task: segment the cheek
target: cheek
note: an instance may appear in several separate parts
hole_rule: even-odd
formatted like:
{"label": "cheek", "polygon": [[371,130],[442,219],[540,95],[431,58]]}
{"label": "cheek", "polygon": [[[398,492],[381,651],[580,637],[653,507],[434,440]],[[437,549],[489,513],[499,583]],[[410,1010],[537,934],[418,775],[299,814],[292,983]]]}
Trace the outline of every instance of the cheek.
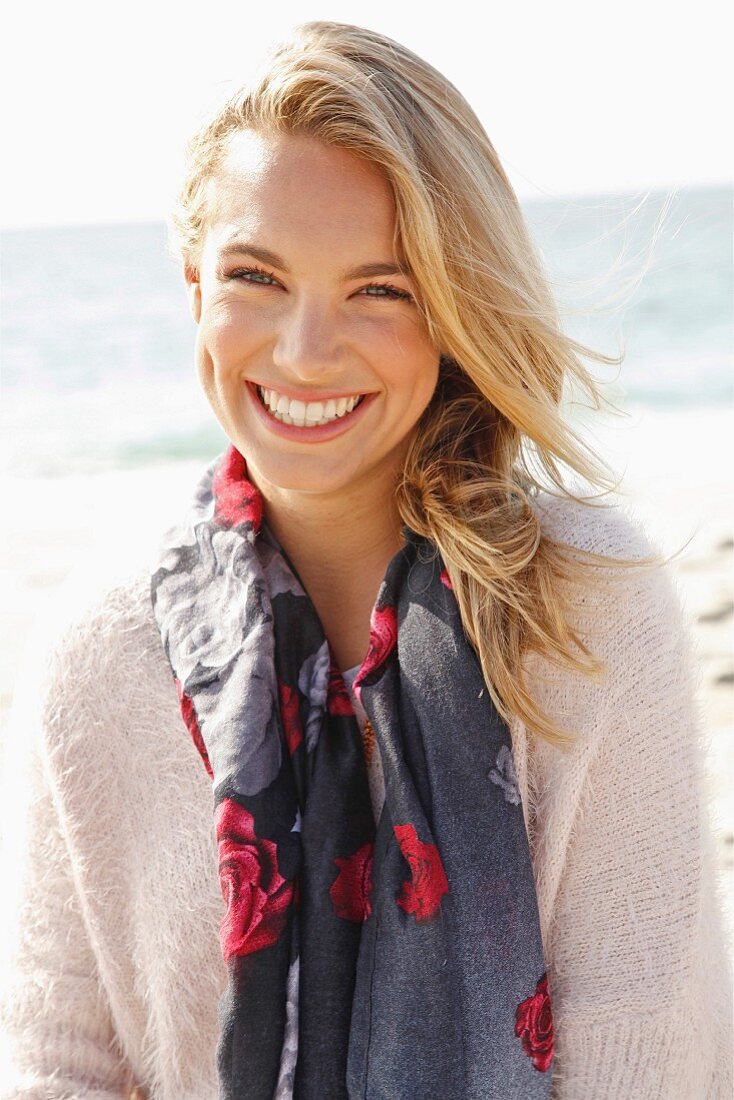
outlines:
{"label": "cheek", "polygon": [[226,304],[217,303],[204,309],[199,323],[196,340],[196,369],[200,384],[217,412],[221,410],[223,397],[229,388],[228,381],[234,377],[236,368],[246,353],[246,344],[248,328],[237,310]]}
{"label": "cheek", "polygon": [[432,345],[425,334],[419,331],[413,326],[403,333],[399,343],[398,353],[392,360],[392,367],[386,380],[389,387],[400,388],[406,395],[410,395],[412,409],[422,413],[429,402],[435,390],[439,375],[439,353]]}
{"label": "cheek", "polygon": [[214,387],[214,365],[208,344],[206,330],[200,321],[196,332],[195,347],[195,363],[196,373],[200,384],[211,400]]}
{"label": "cheek", "polygon": [[386,322],[376,322],[363,326],[360,336],[365,345],[369,345],[369,358],[383,376],[387,388],[396,390],[408,388],[413,391],[416,403],[422,400],[427,403],[437,384],[439,369],[439,354],[430,341],[424,326],[412,317],[399,317]]}
{"label": "cheek", "polygon": [[220,303],[204,314],[200,323],[200,336],[216,369],[226,369],[242,363],[255,351],[267,336],[272,326],[268,326],[261,312],[248,309],[238,303]]}

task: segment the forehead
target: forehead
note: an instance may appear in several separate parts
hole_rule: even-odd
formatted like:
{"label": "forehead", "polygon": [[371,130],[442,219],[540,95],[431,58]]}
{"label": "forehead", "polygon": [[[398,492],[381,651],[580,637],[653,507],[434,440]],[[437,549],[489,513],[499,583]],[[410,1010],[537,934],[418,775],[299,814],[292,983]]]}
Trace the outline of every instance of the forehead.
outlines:
{"label": "forehead", "polygon": [[243,130],[232,137],[222,167],[208,185],[208,243],[219,246],[233,236],[247,235],[247,239],[285,254],[298,250],[299,242],[328,242],[328,248],[367,249],[370,260],[392,257],[394,250],[395,206],[389,182],[375,166],[342,149],[331,147],[309,136],[285,134],[268,135]]}

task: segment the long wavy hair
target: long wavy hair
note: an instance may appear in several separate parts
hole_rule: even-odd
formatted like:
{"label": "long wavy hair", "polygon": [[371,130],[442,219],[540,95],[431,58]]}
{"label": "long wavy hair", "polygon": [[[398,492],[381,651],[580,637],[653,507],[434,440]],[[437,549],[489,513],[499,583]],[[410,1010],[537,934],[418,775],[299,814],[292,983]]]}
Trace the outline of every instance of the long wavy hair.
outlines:
{"label": "long wavy hair", "polygon": [[627,568],[662,564],[660,555],[631,560],[602,555],[550,538],[529,501],[543,486],[532,470],[532,459],[563,496],[597,507],[565,486],[560,463],[574,470],[593,487],[614,491],[615,474],[564,421],[561,404],[565,384],[587,393],[597,411],[607,401],[581,358],[612,364],[621,363],[564,335],[551,289],[514,192],[494,148],[473,110],[446,77],[405,47],[375,31],[335,22],[315,21],[301,25],[271,53],[256,79],[231,94],[202,125],[189,144],[185,177],[170,221],[174,243],[185,264],[198,269],[209,215],[208,186],[224,160],[231,135],[243,129],[308,135],[365,159],[382,170],[392,189],[396,211],[396,240],[417,284],[418,300],[430,337],[441,355],[438,387],[417,428],[396,487],[402,521],[434,542],[447,568],[467,635],[479,659],[491,698],[506,721],[515,713],[531,731],[555,746],[568,747],[576,736],[554,723],[528,692],[522,666],[523,655],[534,651],[565,667],[598,678],[606,670],[571,624],[570,584],[602,585]]}

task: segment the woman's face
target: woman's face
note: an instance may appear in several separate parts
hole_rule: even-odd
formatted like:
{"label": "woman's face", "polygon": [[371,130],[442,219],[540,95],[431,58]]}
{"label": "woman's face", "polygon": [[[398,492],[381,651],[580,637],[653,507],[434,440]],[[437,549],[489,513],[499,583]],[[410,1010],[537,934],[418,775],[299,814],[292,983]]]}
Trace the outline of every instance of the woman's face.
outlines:
{"label": "woman's face", "polygon": [[395,209],[389,185],[374,167],[310,137],[242,132],[233,137],[224,166],[210,186],[208,223],[199,272],[187,272],[193,315],[198,324],[197,369],[204,391],[225,433],[243,455],[257,485],[314,493],[331,493],[358,486],[360,480],[398,471],[416,424],[428,404],[437,384],[439,355],[431,343],[414,295],[416,289],[394,246]]}

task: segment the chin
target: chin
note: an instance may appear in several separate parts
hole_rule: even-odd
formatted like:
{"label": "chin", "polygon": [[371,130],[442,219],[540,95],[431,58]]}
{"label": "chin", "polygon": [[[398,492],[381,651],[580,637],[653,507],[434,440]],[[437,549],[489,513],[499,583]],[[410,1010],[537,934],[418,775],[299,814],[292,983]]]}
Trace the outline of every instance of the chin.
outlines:
{"label": "chin", "polygon": [[327,493],[335,493],[346,490],[361,476],[357,469],[345,469],[343,460],[331,462],[314,457],[310,459],[302,454],[275,459],[274,455],[260,456],[241,449],[252,479],[267,498],[267,487],[280,491],[300,492],[312,494]]}

